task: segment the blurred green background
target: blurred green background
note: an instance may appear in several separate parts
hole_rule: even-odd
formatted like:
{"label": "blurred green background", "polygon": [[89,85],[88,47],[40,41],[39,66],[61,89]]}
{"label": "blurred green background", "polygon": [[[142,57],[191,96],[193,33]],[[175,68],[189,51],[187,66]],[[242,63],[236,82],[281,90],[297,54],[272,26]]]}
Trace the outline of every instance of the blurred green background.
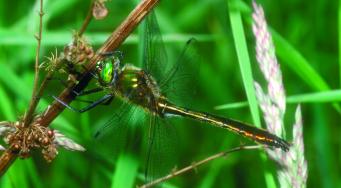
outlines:
{"label": "blurred green background", "polygon": [[[340,89],[341,73],[339,56],[341,43],[338,34],[341,29],[341,4],[337,1],[326,1],[322,0],[304,1],[295,0],[281,1],[261,0],[257,2],[263,6],[269,26],[272,30],[287,95],[292,97],[285,118],[287,140],[291,140],[292,128],[297,101],[303,101],[302,106],[304,125],[305,156],[308,162],[308,187],[341,187],[341,165],[340,107],[336,105],[341,99],[341,92],[335,90]],[[241,72],[237,57],[233,38],[238,37],[247,41],[254,79],[264,83],[255,59],[254,50],[254,39],[251,28],[251,1],[225,0],[163,0],[156,8],[156,13],[167,50],[170,63],[174,62],[181,48],[190,37],[195,37],[198,41],[198,53],[201,57],[200,72],[196,77],[198,88],[195,96],[191,97],[191,105],[197,109],[252,123],[253,119],[248,106],[218,110],[214,110],[215,106],[240,102],[247,100]],[[107,106],[101,106],[87,113],[79,114],[67,110],[53,122],[52,127],[59,130],[87,148],[86,153],[72,152],[60,149],[57,158],[50,164],[46,163],[37,150],[29,160],[17,160],[0,181],[0,187],[132,187],[143,182],[146,163],[147,143],[144,135],[148,132],[148,126],[136,112],[122,129],[115,128],[96,140],[93,134],[110,119],[119,104],[114,104]],[[0,119],[13,121],[24,112],[28,105],[31,94],[36,43],[34,36],[38,28],[38,4],[33,1],[20,0],[14,1],[0,0]],[[270,160],[262,160],[262,151],[243,151],[211,162],[197,169],[166,182],[163,187],[271,187],[278,185],[276,175],[276,165]],[[221,129],[192,121],[173,118],[171,122],[172,139],[165,151],[169,151],[169,155],[159,159],[159,163],[153,165],[155,169],[165,163],[181,168],[218,152],[232,148],[242,143],[252,144],[252,142]],[[71,0],[45,0],[42,49],[41,62],[56,49],[61,53],[64,45],[70,42],[73,31],[79,29],[86,14],[91,1]],[[104,20],[91,22],[85,35],[95,47],[99,47],[120,22],[125,18],[138,2],[138,0],[112,0],[107,3],[110,15]],[[125,42],[120,48],[124,55],[124,63],[141,64],[141,41],[142,31],[140,26]],[[52,100],[48,94],[58,94],[64,87],[56,81],[50,84],[37,111],[43,111]],[[231,13],[241,13],[245,35],[233,36],[230,18]],[[309,93],[314,93],[331,90],[335,92],[322,92],[316,97],[299,95]],[[84,98],[92,100],[99,98],[100,94]],[[79,102],[72,102],[73,106],[81,107],[85,105]],[[271,183],[270,173],[275,179],[275,184]],[[167,143],[168,138],[159,140]],[[161,136],[168,137],[167,133]]]}

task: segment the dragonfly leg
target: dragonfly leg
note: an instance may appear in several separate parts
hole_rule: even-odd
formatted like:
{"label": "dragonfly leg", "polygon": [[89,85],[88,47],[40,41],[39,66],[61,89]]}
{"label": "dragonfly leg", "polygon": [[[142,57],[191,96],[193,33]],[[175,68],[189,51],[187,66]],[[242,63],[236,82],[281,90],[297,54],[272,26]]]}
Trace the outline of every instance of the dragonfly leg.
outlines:
{"label": "dragonfly leg", "polygon": [[[75,101],[77,101],[91,104],[95,102],[95,101],[80,99],[75,99]],[[108,100],[100,104],[101,105],[107,105],[111,104],[111,103],[113,99],[114,98],[109,98]]]}
{"label": "dragonfly leg", "polygon": [[95,101],[89,105],[81,109],[78,109],[71,106],[66,103],[58,98],[54,96],[52,96],[54,99],[64,106],[73,111],[76,112],[82,113],[87,111],[95,107],[100,104],[105,103],[112,100],[114,96],[110,94],[108,94],[104,96],[96,101]]}
{"label": "dragonfly leg", "polygon": [[92,77],[94,77],[96,79],[98,79],[98,77],[96,73],[96,72],[89,70],[86,66],[82,64],[81,66],[85,71],[90,72],[88,73],[92,75]]}
{"label": "dragonfly leg", "polygon": [[111,103],[114,98],[112,97],[110,98],[106,101],[101,104],[103,105],[107,105],[111,104]]}
{"label": "dragonfly leg", "polygon": [[95,88],[92,89],[79,92],[73,91],[73,93],[74,93],[78,96],[83,96],[88,95],[93,93],[97,93],[98,92],[103,91],[103,88],[99,87]]}
{"label": "dragonfly leg", "polygon": [[[87,95],[98,92],[103,91],[103,88],[99,87],[92,89],[79,92],[77,92],[73,90],[71,91],[77,96],[82,96]],[[64,87],[68,87],[68,83],[64,80],[60,78],[56,77],[52,77],[54,78],[50,78],[50,80],[56,80],[60,82]]]}

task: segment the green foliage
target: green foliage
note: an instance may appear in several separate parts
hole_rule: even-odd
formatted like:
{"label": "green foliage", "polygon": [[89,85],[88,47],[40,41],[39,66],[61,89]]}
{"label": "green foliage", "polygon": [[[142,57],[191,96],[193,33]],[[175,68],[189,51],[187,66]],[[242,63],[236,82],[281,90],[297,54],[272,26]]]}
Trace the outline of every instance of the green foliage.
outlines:
{"label": "green foliage", "polygon": [[[296,102],[302,102],[304,128],[305,153],[308,163],[308,187],[341,187],[340,171],[341,157],[337,154],[341,149],[340,124],[340,115],[335,109],[339,107],[333,103],[340,102],[340,67],[340,38],[341,8],[337,1],[281,1],[262,0],[258,1],[264,8],[265,14],[272,31],[277,53],[283,74],[283,79],[288,99],[288,109],[285,123],[287,132],[291,133]],[[254,40],[251,29],[251,1],[229,0],[176,0],[168,1],[162,0],[156,9],[156,13],[170,61],[176,60],[182,47],[190,37],[195,37],[199,44],[199,53],[202,58],[199,75],[195,78],[200,85],[192,103],[197,109],[248,122],[258,124],[258,110],[252,98],[252,79],[263,80],[254,57]],[[0,181],[0,187],[132,187],[143,182],[146,163],[148,126],[139,113],[130,117],[129,123],[106,130],[106,134],[99,138],[92,137],[113,115],[121,105],[119,101],[107,106],[100,106],[93,110],[84,114],[79,114],[66,110],[51,125],[88,149],[85,153],[70,152],[61,149],[58,156],[51,164],[47,164],[37,151],[30,160],[17,160]],[[14,1],[5,0],[0,2],[0,94],[0,120],[13,120],[24,113],[30,99],[33,80],[36,42],[34,35],[38,28],[38,6],[31,1],[20,0]],[[191,172],[168,181],[164,187],[264,187],[269,184],[266,173],[270,173],[276,181],[276,165],[269,160],[263,160],[259,151],[242,151],[212,162],[198,168],[196,172]],[[168,159],[174,162],[174,167],[181,168],[215,153],[237,146],[242,142],[252,143],[247,140],[220,129],[202,123],[172,118],[171,123],[176,147],[164,149],[172,154]],[[56,49],[63,52],[63,46],[70,42],[73,30],[79,29],[86,15],[90,1],[72,0],[45,0],[43,33],[41,62]],[[114,29],[129,13],[139,1],[112,0],[108,2],[109,15],[105,20],[91,22],[85,35],[97,49]],[[124,55],[123,62],[138,65],[141,60],[141,33],[135,31],[120,48]],[[48,95],[56,95],[65,88],[57,81],[52,81],[44,94],[43,101],[39,106],[38,112],[42,111],[54,100]],[[232,109],[216,112],[213,107],[225,104],[230,104],[239,101],[249,101],[245,103],[234,104]],[[82,99],[95,100],[102,94],[95,94]],[[76,101],[71,104],[76,107],[81,107],[85,104]],[[228,109],[231,105],[220,108]],[[89,88],[96,87],[92,83]],[[251,110],[244,106],[250,106]]]}

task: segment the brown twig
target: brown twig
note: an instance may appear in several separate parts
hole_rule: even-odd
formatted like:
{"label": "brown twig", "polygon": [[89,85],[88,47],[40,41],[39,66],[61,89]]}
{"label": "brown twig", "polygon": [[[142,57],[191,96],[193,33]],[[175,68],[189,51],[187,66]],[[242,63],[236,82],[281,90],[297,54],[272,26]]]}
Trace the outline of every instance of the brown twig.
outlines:
{"label": "brown twig", "polygon": [[[53,76],[55,71],[49,71],[42,82],[38,91],[35,98],[40,99],[48,83],[52,78]],[[91,4],[90,6],[86,17],[78,34],[80,36],[84,33],[92,18],[92,10],[94,6],[94,0],[92,0]],[[56,57],[54,58],[58,58],[58,54],[56,52]]]}
{"label": "brown twig", "polygon": [[92,13],[95,1],[96,0],[92,0],[91,4],[88,11],[87,15],[82,25],[80,30],[79,31],[78,35],[81,36],[82,36],[82,35],[85,31],[86,29],[93,17]]}
{"label": "brown twig", "polygon": [[0,158],[0,177],[2,177],[2,176],[13,162],[14,162],[17,157],[12,151],[13,150],[8,149],[6,150],[2,153],[2,154]]}
{"label": "brown twig", "polygon": [[221,152],[206,158],[198,162],[196,162],[191,165],[171,173],[165,176],[155,180],[147,184],[140,186],[140,188],[148,188],[156,185],[160,183],[175,177],[180,175],[191,170],[193,170],[200,166],[218,158],[224,157],[231,153],[243,150],[252,150],[257,149],[264,148],[264,146],[258,145],[254,145],[250,146],[241,146],[234,148],[230,150]]}
{"label": "brown twig", "polygon": [[[84,89],[92,78],[90,72],[95,66],[98,61],[102,58],[99,54],[115,50],[128,36],[135,28],[141,21],[155,6],[160,0],[143,0],[129,15],[121,24],[112,34],[98,51],[94,57],[90,61],[86,68],[88,70],[78,77],[79,83],[76,85],[70,83],[67,88],[63,90],[61,94],[58,96],[60,100],[64,101],[66,103],[70,103],[75,97],[72,91],[74,90],[79,92]],[[65,107],[57,102],[55,102],[51,105],[44,111],[39,121],[34,123],[39,124],[42,126],[49,126],[52,121],[63,111]],[[4,174],[8,168],[16,158],[16,155],[11,152],[11,148],[9,148],[1,155],[0,160],[0,177]]]}
{"label": "brown twig", "polygon": [[[36,89],[38,84],[39,74],[39,56],[41,43],[42,29],[42,17],[44,14],[42,10],[43,8],[43,0],[41,0],[41,5],[39,14],[40,16],[40,22],[39,33],[37,37],[36,37],[38,41],[38,45],[36,53],[35,73],[35,77],[34,84],[33,93],[31,101],[30,109],[26,116],[25,123],[26,127],[32,120],[32,113],[33,115],[35,109],[38,104],[41,97],[48,83],[54,75],[54,71],[49,71],[42,82],[37,92]],[[94,1],[92,1],[88,11],[87,16],[79,32],[79,36],[81,36],[84,32],[89,24],[92,18],[92,10],[94,6]]]}
{"label": "brown twig", "polygon": [[42,21],[44,13],[43,10],[43,0],[40,0],[39,20],[39,31],[36,37],[38,43],[36,51],[35,64],[35,74],[34,83],[31,101],[30,104],[28,111],[25,116],[24,119],[24,126],[29,126],[33,118],[33,115],[37,106],[39,102],[40,98],[37,97],[37,91],[39,79],[39,61],[40,51],[42,36],[42,29],[43,25]]}

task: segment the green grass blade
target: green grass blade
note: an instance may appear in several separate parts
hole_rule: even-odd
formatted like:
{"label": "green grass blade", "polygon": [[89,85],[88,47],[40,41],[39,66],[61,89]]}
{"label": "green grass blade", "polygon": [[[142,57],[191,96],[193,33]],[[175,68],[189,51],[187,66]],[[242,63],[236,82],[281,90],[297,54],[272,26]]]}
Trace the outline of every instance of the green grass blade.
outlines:
{"label": "green grass blade", "polygon": [[[304,103],[331,103],[340,102],[341,100],[341,90],[329,90],[327,91],[318,92],[303,94],[301,94],[287,97],[287,101],[285,101],[289,104]],[[240,102],[224,104],[215,107],[216,110],[223,110],[230,109],[247,107],[248,104],[247,101],[242,101]]]}
{"label": "green grass blade", "polygon": [[338,166],[332,161],[336,161],[334,153],[333,155],[334,150],[331,143],[331,139],[332,131],[331,126],[324,124],[329,121],[326,118],[328,117],[326,108],[321,105],[317,105],[312,108],[313,111],[311,128],[314,129],[314,133],[312,136],[311,142],[315,147],[316,151],[315,152],[319,158],[318,162],[313,162],[319,170],[321,174],[325,174],[324,175],[329,178],[321,178],[321,187],[338,187],[336,182],[339,178],[338,171]]}
{"label": "green grass blade", "polygon": [[[16,160],[18,161],[14,162],[3,177],[5,181],[9,181],[10,187],[16,188],[17,187],[24,188],[28,188],[29,186],[29,182],[28,173],[25,167],[25,164],[23,164],[27,161],[20,160]],[[18,173],[19,172],[21,173]]]}
{"label": "green grass blade", "polygon": [[30,179],[35,188],[41,188],[43,187],[42,182],[43,182],[40,177],[38,173],[37,169],[32,158],[29,159],[25,161],[24,162],[25,167],[27,170],[28,175],[28,179]]}
{"label": "green grass blade", "polygon": [[220,110],[229,109],[233,109],[246,107],[248,106],[248,102],[246,101],[241,101],[243,102],[238,102],[225,104],[214,107],[215,110]]}
{"label": "green grass blade", "polygon": [[[229,13],[232,31],[236,50],[238,58],[239,65],[241,70],[242,77],[250,108],[254,124],[258,127],[261,127],[260,118],[257,100],[256,101],[255,91],[253,85],[253,79],[250,60],[247,48],[246,42],[243,25],[241,15],[241,13],[237,10],[230,6],[229,9]],[[234,1],[230,0],[228,1],[230,4]]]}
{"label": "green grass blade", "polygon": [[116,165],[115,173],[113,175],[111,188],[125,188],[134,187],[135,178],[137,177],[138,171],[139,161],[131,155],[122,152],[118,159]]}
{"label": "green grass blade", "polygon": [[[242,77],[248,100],[249,105],[254,123],[257,127],[261,127],[260,116],[258,105],[253,84],[254,82],[251,69],[251,65],[249,56],[247,48],[243,25],[242,21],[241,12],[237,9],[235,9],[234,5],[235,1],[231,0],[228,0],[229,6],[229,13],[232,31],[233,36],[239,64],[241,71]],[[274,187],[276,184],[273,175],[268,171],[263,172],[265,176],[265,180],[267,187]],[[262,160],[266,162],[266,155],[261,153]]]}
{"label": "green grass blade", "polygon": [[340,102],[341,100],[341,90],[330,90],[328,91],[318,92],[306,94],[297,95],[289,97],[288,96],[287,102],[290,103],[329,103]]}
{"label": "green grass blade", "polygon": [[320,91],[327,90],[330,88],[329,87],[322,77],[319,74],[310,64],[298,50],[297,50],[286,40],[275,31],[272,28],[271,31],[274,41],[274,43],[276,47],[276,53],[280,59],[288,65],[291,69],[293,71],[304,81],[312,88],[315,90]]}
{"label": "green grass blade", "polygon": [[339,57],[339,83],[341,88],[341,0],[339,0],[338,15],[338,34],[339,54],[338,53]]}

